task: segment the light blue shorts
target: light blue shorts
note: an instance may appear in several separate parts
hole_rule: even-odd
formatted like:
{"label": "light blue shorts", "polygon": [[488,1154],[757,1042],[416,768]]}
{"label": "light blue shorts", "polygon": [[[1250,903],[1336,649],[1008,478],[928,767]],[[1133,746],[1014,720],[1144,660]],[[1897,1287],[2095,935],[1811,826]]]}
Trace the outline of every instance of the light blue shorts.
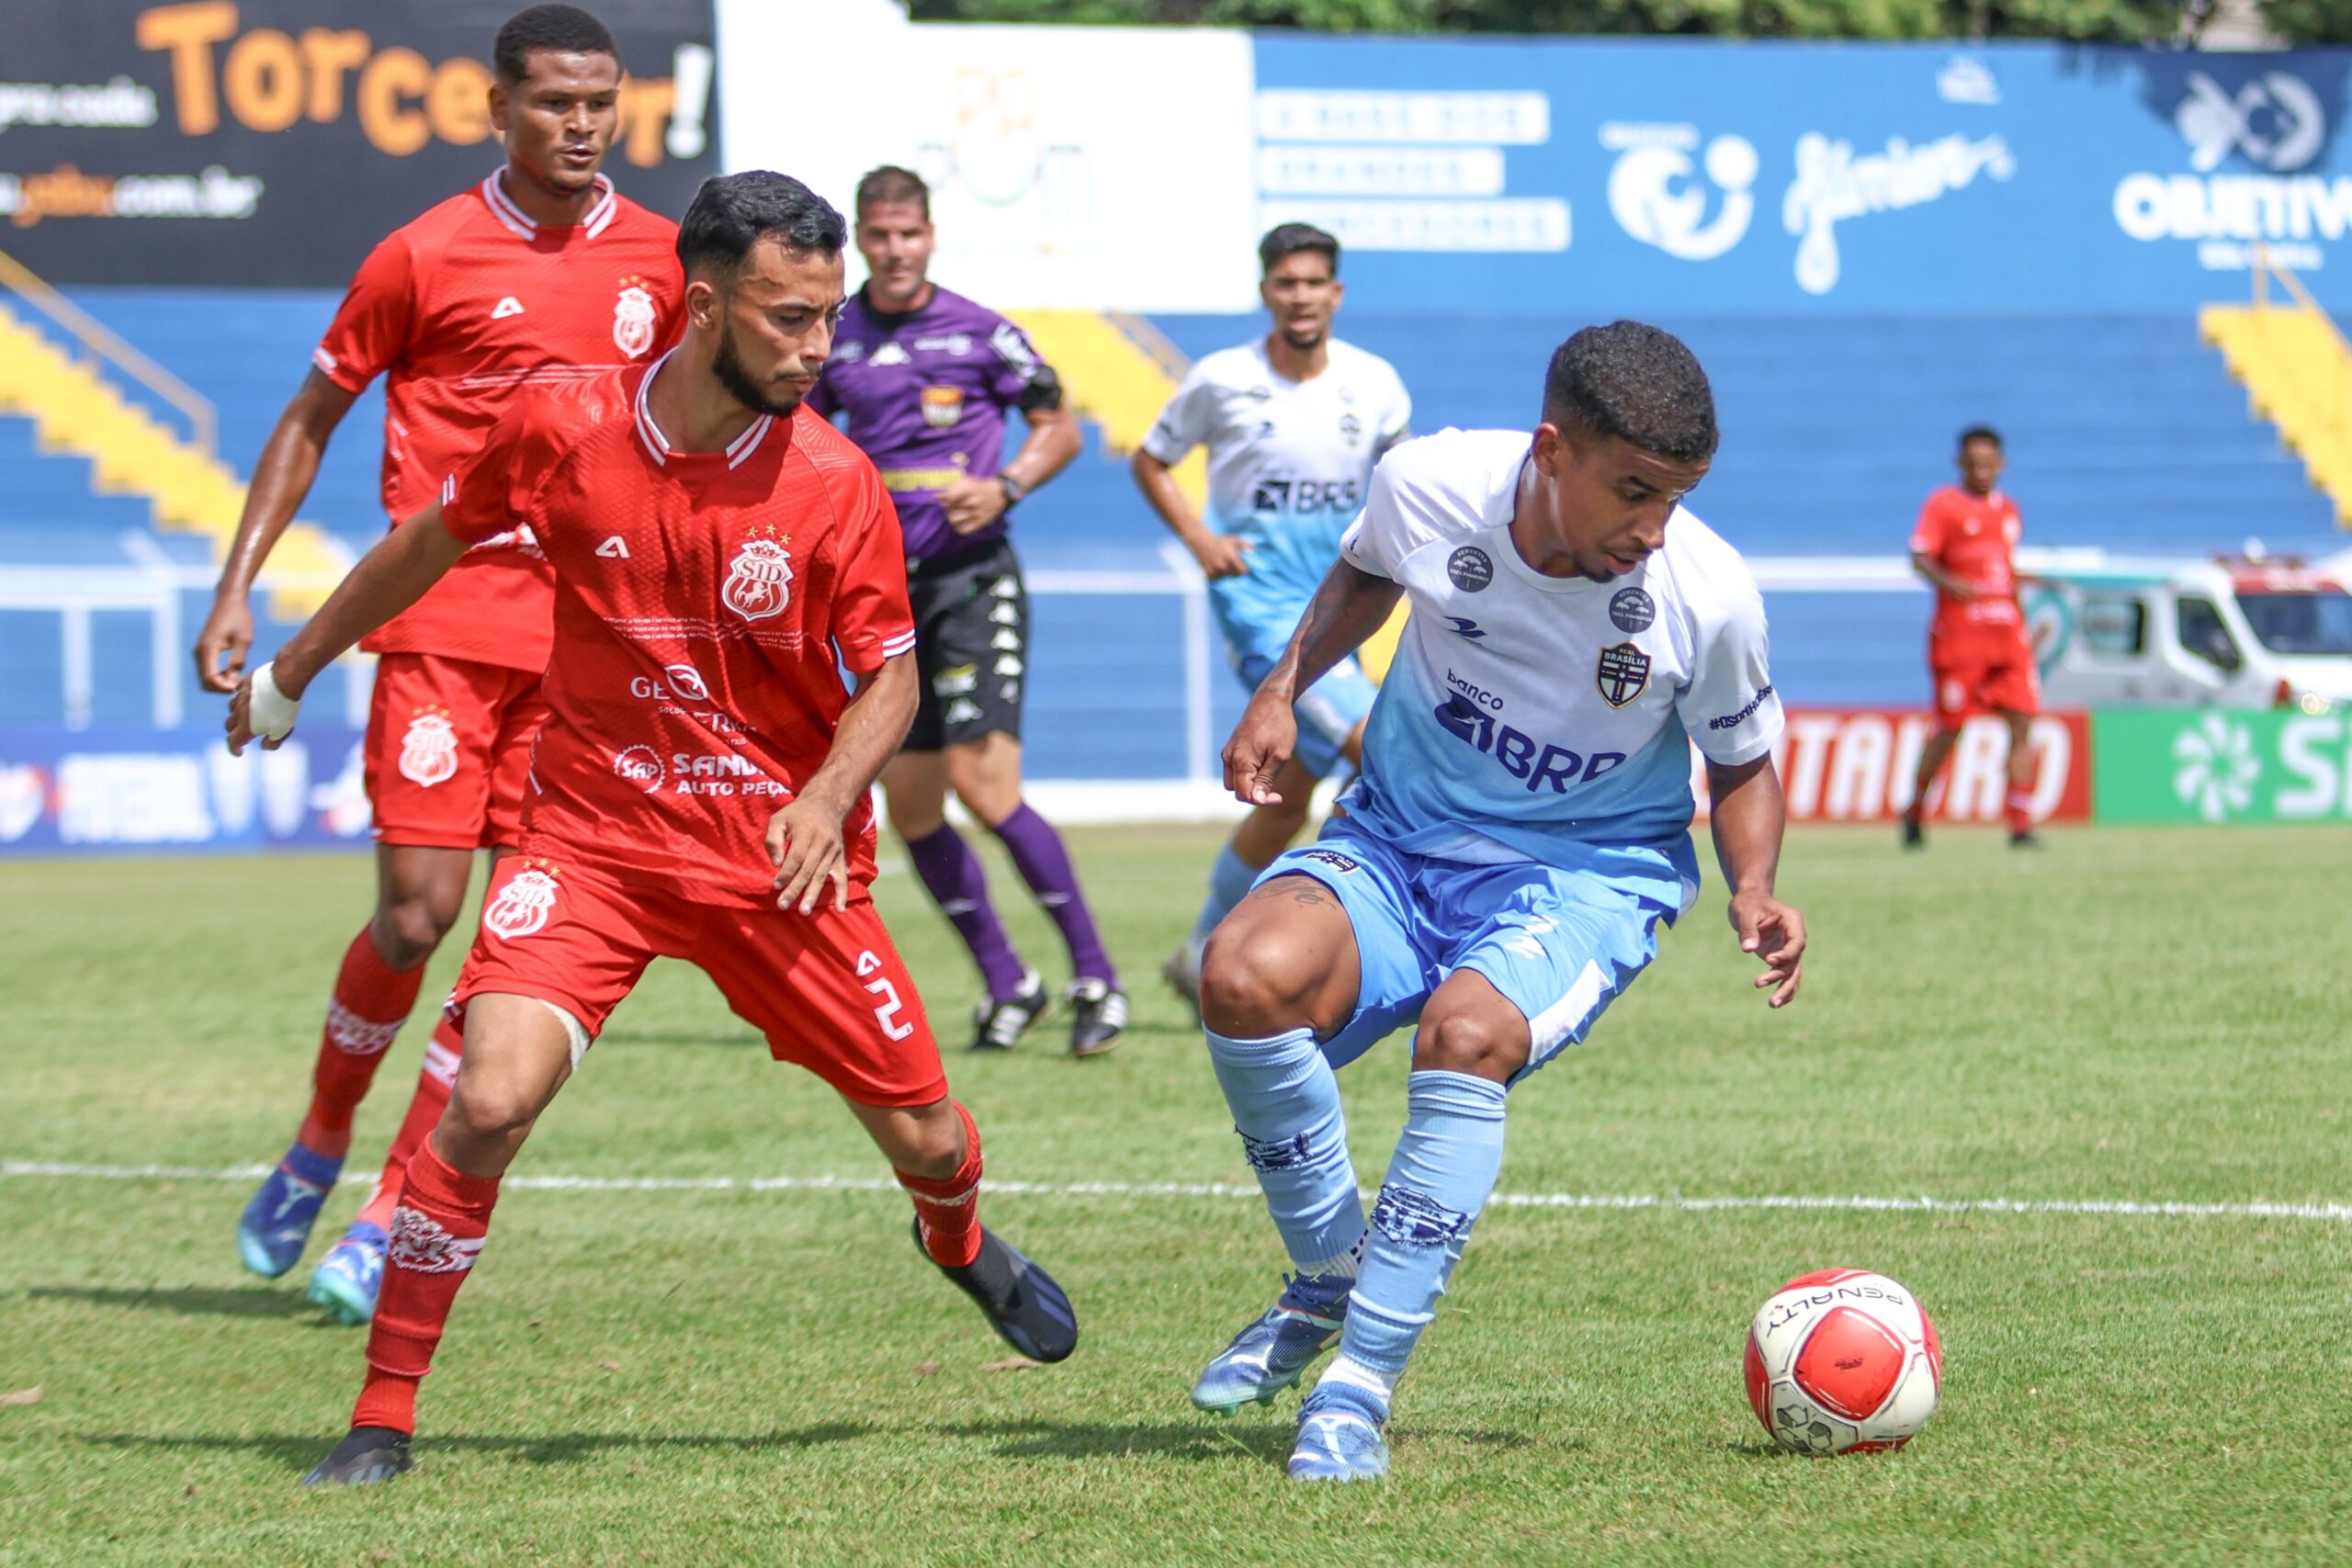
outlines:
{"label": "light blue shorts", "polygon": [[1333,818],[1314,845],[1280,855],[1260,876],[1258,885],[1284,874],[1310,875],[1338,897],[1353,927],[1363,976],[1353,1011],[1340,1031],[1319,1047],[1335,1068],[1352,1061],[1396,1029],[1411,1023],[1438,986],[1459,968],[1483,975],[1529,1021],[1532,1037],[1530,1062],[1510,1080],[1515,1083],[1585,1036],[1609,1004],[1657,954],[1657,927],[1676,912],[1600,877],[1528,863],[1486,865],[1428,858],[1394,849],[1348,818]]}
{"label": "light blue shorts", "polygon": [[[1293,707],[1298,725],[1295,756],[1317,779],[1325,778],[1342,762],[1346,740],[1369,716],[1379,690],[1352,655],[1343,660],[1299,697]],[[1274,665],[1273,658],[1255,655],[1235,657],[1235,667],[1249,689],[1253,692]]]}

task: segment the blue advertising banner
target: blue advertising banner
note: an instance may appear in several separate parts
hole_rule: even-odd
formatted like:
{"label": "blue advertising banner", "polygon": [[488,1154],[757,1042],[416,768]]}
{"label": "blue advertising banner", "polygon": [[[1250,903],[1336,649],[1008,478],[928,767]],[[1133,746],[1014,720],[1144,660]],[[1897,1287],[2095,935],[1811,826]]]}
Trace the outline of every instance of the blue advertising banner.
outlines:
{"label": "blue advertising banner", "polygon": [[1267,34],[1255,39],[1256,185],[1260,226],[1296,218],[1330,227],[1351,247],[1350,282],[1390,300],[1420,297],[1448,310],[1523,311],[1550,293],[1570,312],[2115,312],[2179,309],[2245,296],[2252,248],[2266,244],[2325,298],[2352,304],[2352,152],[2342,137],[2352,50],[2224,55],[2067,46],[1314,38]]}
{"label": "blue advertising banner", "polygon": [[275,752],[250,747],[242,758],[229,755],[217,731],[205,728],[166,729],[124,725],[81,729],[10,726],[0,739],[0,858],[34,854],[252,850],[274,846],[324,848],[368,842],[370,812],[361,782],[361,731],[309,722]]}

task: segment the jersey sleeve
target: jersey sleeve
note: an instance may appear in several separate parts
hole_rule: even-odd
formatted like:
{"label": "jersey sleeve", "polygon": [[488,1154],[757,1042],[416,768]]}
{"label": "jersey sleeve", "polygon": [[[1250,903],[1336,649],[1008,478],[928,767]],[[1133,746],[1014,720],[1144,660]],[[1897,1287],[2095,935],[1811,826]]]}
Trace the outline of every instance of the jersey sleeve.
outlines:
{"label": "jersey sleeve", "polygon": [[1909,548],[1912,553],[1940,559],[1947,537],[1947,515],[1941,492],[1930,496],[1923,507],[1911,536]]}
{"label": "jersey sleeve", "polygon": [[1725,584],[1719,613],[1702,621],[1690,681],[1676,698],[1677,712],[1690,736],[1708,760],[1725,767],[1747,762],[1769,752],[1782,732],[1784,713],[1769,671],[1769,635],[1761,596],[1743,570],[1736,583]]}
{"label": "jersey sleeve", "polygon": [[1041,378],[1050,380],[1053,375],[1021,329],[1011,321],[1000,319],[989,335],[987,385],[990,400],[1002,409],[1020,408]]}
{"label": "jersey sleeve", "polygon": [[846,669],[859,675],[873,673],[889,659],[913,650],[916,635],[907,586],[904,541],[893,502],[870,464],[861,464],[848,490],[842,552],[832,597],[830,635]]}
{"label": "jersey sleeve", "polygon": [[541,411],[542,396],[527,394],[514,400],[488,432],[481,445],[445,479],[440,491],[441,523],[458,539],[471,547],[526,525],[544,539],[547,522],[534,512],[537,489],[559,456]]}
{"label": "jersey sleeve", "polygon": [[1384,457],[1374,468],[1364,507],[1343,534],[1340,543],[1341,558],[1358,570],[1385,579],[1393,579],[1405,558],[1428,539],[1426,525],[1417,525],[1416,504],[1403,476],[1402,465],[1394,457]]}
{"label": "jersey sleeve", "polygon": [[1379,425],[1374,451],[1384,453],[1409,437],[1411,402],[1408,391],[1391,367],[1389,376],[1390,392]]}
{"label": "jersey sleeve", "polygon": [[414,266],[410,246],[402,234],[396,232],[379,243],[360,265],[325,335],[311,355],[315,367],[345,391],[356,394],[400,359],[406,346],[414,315]]}
{"label": "jersey sleeve", "polygon": [[1197,364],[1164,407],[1142,442],[1143,450],[1163,465],[1173,466],[1211,437],[1216,408],[1216,389],[1201,373]]}

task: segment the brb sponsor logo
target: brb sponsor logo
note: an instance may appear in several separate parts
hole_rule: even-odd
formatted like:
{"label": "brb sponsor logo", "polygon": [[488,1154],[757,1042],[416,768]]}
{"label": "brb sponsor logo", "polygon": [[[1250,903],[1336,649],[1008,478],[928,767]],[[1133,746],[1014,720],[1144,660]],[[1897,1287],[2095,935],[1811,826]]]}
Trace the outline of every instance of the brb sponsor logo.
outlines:
{"label": "brb sponsor logo", "polygon": [[1619,154],[1609,177],[1607,195],[1612,215],[1629,236],[1682,260],[1704,261],[1724,255],[1745,237],[1754,215],[1760,161],[1754,143],[1736,134],[1718,135],[1703,142],[1698,128],[1686,124],[1632,124],[1611,122],[1600,128],[1600,145]]}
{"label": "brb sponsor logo", "polygon": [[1566,794],[1571,784],[1592,782],[1625,762],[1626,753],[1599,750],[1589,755],[1555,744],[1541,742],[1497,718],[1504,701],[1449,670],[1446,678],[1453,693],[1433,710],[1437,721],[1451,735],[1493,761],[1532,794],[1547,784],[1555,795]]}
{"label": "brb sponsor logo", "polygon": [[2308,171],[2327,144],[2328,126],[2322,97],[2302,77],[2280,69],[2256,73],[2233,90],[2205,72],[2188,72],[2172,120],[2185,146],[2188,172],[2137,171],[2121,177],[2111,198],[2114,220],[2127,236],[2147,243],[2168,240],[2196,242],[2199,265],[2211,271],[2245,270],[2257,244],[2268,245],[2275,260],[2307,271],[2324,265],[2320,243],[2342,240],[2352,228],[2352,177]]}
{"label": "brb sponsor logo", "polygon": [[1260,478],[1253,490],[1251,505],[1254,512],[1265,514],[1307,516],[1356,512],[1362,507],[1361,486],[1357,479],[1327,481],[1283,477]]}

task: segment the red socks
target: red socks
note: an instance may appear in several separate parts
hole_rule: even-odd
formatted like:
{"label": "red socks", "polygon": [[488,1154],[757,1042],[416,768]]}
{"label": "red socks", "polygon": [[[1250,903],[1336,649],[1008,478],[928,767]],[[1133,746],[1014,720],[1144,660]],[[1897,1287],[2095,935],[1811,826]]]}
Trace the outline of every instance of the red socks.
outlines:
{"label": "red socks", "polygon": [[982,1239],[977,1202],[982,1169],[981,1140],[970,1113],[958,1102],[949,1102],[965,1128],[967,1148],[961,1167],[950,1177],[939,1179],[921,1178],[902,1171],[896,1172],[898,1182],[911,1194],[925,1250],[934,1262],[950,1268],[968,1265],[978,1256]]}
{"label": "red socks", "polygon": [[427,1139],[412,1156],[393,1215],[382,1286],[367,1346],[368,1375],[352,1416],[353,1427],[381,1427],[413,1433],[417,1386],[427,1371],[460,1285],[479,1256],[497,1196],[499,1178],[466,1176],[447,1165]]}
{"label": "red socks", "polygon": [[390,969],[378,953],[368,930],[364,926],[344,956],[330,1001],[315,1070],[313,1100],[299,1134],[300,1143],[317,1153],[339,1159],[348,1151],[353,1116],[369,1087],[382,1055],[399,1032],[413,1007],[424,974],[424,964],[406,971]]}
{"label": "red socks", "polygon": [[358,1213],[356,1223],[370,1224],[388,1231],[408,1163],[438,1122],[447,1104],[458,1069],[464,1042],[459,1027],[445,1014],[426,1048],[423,1068],[406,1115],[390,1146],[376,1190]]}
{"label": "red socks", "polygon": [[2030,790],[2011,788],[2006,795],[2006,817],[2008,829],[2012,835],[2021,835],[2030,831],[2032,825],[2031,811],[2032,795]]}

